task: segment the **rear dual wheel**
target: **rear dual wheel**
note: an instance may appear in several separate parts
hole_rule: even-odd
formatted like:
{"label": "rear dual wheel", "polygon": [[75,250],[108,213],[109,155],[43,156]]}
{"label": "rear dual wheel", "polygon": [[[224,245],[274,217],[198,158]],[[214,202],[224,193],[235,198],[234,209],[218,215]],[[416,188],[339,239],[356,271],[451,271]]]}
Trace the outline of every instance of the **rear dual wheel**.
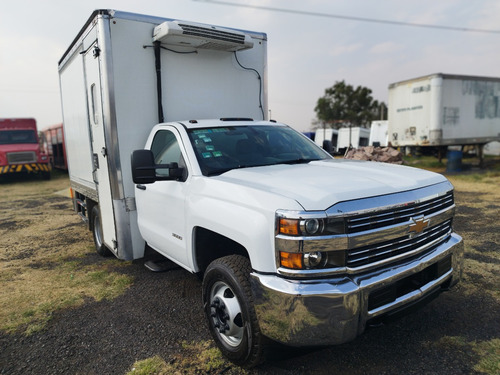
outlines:
{"label": "rear dual wheel", "polygon": [[111,255],[111,253],[104,243],[103,239],[103,235],[102,224],[99,206],[96,204],[92,207],[91,214],[91,221],[93,237],[96,251],[99,255],[103,256],[107,256]]}

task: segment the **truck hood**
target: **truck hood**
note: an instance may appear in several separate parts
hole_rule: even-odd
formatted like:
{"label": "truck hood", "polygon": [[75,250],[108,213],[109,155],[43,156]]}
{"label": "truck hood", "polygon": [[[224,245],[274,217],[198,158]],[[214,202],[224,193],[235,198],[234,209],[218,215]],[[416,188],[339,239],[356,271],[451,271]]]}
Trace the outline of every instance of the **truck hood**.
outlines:
{"label": "truck hood", "polygon": [[439,183],[447,180],[442,175],[414,168],[382,163],[347,160],[327,160],[294,165],[278,165],[232,170],[214,178],[223,181],[251,188],[265,191],[292,199],[299,203],[306,211],[319,210],[325,210],[339,202],[400,192],[406,191]]}

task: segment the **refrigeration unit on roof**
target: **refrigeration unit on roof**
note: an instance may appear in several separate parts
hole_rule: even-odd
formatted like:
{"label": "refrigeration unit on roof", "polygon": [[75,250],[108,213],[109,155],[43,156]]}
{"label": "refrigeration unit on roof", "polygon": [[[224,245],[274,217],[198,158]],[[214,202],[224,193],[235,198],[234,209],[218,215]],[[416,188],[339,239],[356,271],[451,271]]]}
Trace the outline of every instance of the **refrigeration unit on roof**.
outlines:
{"label": "refrigeration unit on roof", "polygon": [[250,36],[240,32],[207,25],[178,21],[167,21],[155,27],[153,35],[153,41],[159,41],[164,44],[178,46],[225,51],[237,51],[252,48],[253,42]]}

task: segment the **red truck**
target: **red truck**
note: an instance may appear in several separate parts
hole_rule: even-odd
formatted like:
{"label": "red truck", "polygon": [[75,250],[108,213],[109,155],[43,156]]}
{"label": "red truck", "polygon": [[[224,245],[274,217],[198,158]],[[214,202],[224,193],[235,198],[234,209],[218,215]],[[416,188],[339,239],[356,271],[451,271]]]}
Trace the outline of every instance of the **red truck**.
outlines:
{"label": "red truck", "polygon": [[55,125],[46,128],[42,130],[40,135],[42,139],[42,149],[48,156],[51,166],[55,168],[67,171],[68,167],[67,164],[65,143],[64,136],[63,123]]}
{"label": "red truck", "polygon": [[48,156],[41,151],[37,132],[36,121],[30,118],[2,118],[0,121],[0,175],[19,173],[34,173],[39,174],[45,179],[50,179],[50,168]]}

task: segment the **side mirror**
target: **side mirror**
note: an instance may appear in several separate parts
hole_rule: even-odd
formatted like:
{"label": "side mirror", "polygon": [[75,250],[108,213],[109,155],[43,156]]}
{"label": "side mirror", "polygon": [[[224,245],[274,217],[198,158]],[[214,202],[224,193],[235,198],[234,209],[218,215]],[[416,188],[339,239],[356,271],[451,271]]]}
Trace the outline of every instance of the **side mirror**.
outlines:
{"label": "side mirror", "polygon": [[[132,152],[131,160],[132,176],[134,184],[150,184],[162,180],[183,180],[184,176],[184,168],[179,168],[178,163],[163,164],[155,165],[153,154],[151,150],[136,150]],[[159,173],[157,175],[157,169],[162,170],[167,170],[167,174]]]}
{"label": "side mirror", "polygon": [[132,154],[131,159],[131,163],[133,182],[136,184],[148,184],[152,183],[156,181],[156,176],[154,158],[153,153],[149,150],[135,150]]}

